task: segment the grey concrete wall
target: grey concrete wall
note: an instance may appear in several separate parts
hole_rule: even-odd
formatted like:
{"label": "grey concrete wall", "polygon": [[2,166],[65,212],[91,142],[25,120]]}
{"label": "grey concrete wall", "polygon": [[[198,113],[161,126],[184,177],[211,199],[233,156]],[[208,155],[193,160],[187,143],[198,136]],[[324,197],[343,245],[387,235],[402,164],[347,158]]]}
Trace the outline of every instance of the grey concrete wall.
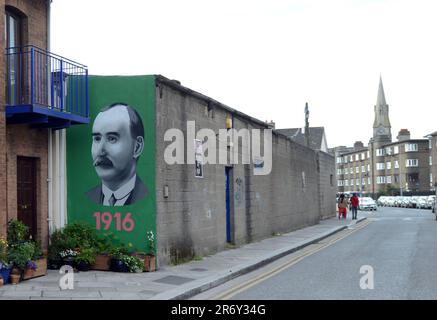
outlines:
{"label": "grey concrete wall", "polygon": [[336,160],[334,156],[323,152],[317,152],[318,160],[319,188],[319,197],[320,219],[324,219],[329,218],[335,216],[336,208],[335,198],[336,198],[337,183],[335,178],[336,174],[335,168],[336,168],[335,164]]}
{"label": "grey concrete wall", "polygon": [[[171,142],[164,142],[164,134],[168,129],[177,128],[183,132],[187,145],[187,121],[196,121],[196,132],[202,128],[208,128],[217,133],[226,127],[226,116],[232,116],[234,129],[266,129],[267,125],[261,122],[245,116],[210,101],[204,96],[183,92],[176,86],[161,82],[158,77],[156,92],[156,134],[157,140],[156,165],[158,258],[160,264],[179,263],[197,256],[212,254],[226,248],[226,211],[225,164],[208,164],[204,166],[204,179],[195,178],[194,164],[182,165],[167,165],[164,160],[164,151]],[[237,245],[243,244],[318,223],[320,217],[329,215],[328,210],[335,215],[335,186],[328,186],[331,174],[335,177],[335,167],[334,158],[324,153],[320,154],[273,132],[273,162],[271,174],[263,176],[254,176],[252,164],[241,164],[241,155],[250,150],[242,150],[239,140],[239,163],[232,166],[231,179],[231,243]],[[169,193],[168,198],[164,198],[163,189],[168,186]],[[219,137],[217,137],[217,155],[219,151]],[[318,169],[322,170],[324,174],[320,175]],[[192,138],[188,143],[193,143]],[[331,205],[329,199],[333,200]]]}

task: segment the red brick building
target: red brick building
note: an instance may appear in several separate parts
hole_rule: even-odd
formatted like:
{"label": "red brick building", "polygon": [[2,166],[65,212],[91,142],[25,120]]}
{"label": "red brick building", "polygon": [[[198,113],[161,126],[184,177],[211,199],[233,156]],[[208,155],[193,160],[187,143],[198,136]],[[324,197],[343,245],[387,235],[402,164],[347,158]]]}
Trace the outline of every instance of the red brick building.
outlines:
{"label": "red brick building", "polygon": [[[0,62],[0,153],[0,235],[5,235],[8,221],[17,218],[25,222],[34,238],[40,241],[43,247],[47,249],[49,229],[60,225],[59,217],[65,202],[65,191],[63,187],[63,168],[65,164],[65,148],[63,142],[65,138],[65,129],[74,124],[88,123],[86,95],[87,81],[87,72],[85,67],[50,53],[49,42],[49,34],[50,0],[0,0],[0,9],[4,17],[3,21]],[[73,85],[77,85],[78,94],[73,97],[70,93]]]}

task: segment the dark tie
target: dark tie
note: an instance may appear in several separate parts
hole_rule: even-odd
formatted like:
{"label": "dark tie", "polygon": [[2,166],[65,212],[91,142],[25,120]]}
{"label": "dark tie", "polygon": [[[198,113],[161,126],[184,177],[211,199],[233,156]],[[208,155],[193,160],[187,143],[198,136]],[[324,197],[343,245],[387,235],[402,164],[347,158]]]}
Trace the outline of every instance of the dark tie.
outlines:
{"label": "dark tie", "polygon": [[115,198],[114,194],[112,194],[108,201],[110,206],[114,206],[115,202],[116,202],[116,198]]}

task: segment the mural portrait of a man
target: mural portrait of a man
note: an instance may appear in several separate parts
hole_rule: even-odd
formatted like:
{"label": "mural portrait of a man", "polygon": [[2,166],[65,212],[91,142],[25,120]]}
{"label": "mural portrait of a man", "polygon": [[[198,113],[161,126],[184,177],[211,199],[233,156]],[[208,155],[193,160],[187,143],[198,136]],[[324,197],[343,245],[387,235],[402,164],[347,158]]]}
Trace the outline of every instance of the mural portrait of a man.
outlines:
{"label": "mural portrait of a man", "polygon": [[115,103],[100,110],[95,119],[92,128],[92,145],[91,150],[93,165],[99,178],[101,179],[101,184],[86,192],[86,196],[95,203],[107,206],[120,206],[129,205],[144,198],[148,192],[146,187],[137,174],[137,163],[144,149],[145,138],[144,137],[144,128],[142,120],[137,111],[129,105],[122,103]]}

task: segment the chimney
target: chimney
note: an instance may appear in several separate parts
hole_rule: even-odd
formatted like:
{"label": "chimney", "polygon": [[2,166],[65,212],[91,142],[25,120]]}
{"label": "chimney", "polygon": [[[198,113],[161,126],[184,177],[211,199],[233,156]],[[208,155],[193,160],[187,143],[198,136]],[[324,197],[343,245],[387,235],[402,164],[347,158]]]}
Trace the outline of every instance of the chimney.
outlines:
{"label": "chimney", "polygon": [[275,123],[272,119],[270,122],[266,121],[267,125],[268,125],[269,129],[271,129],[275,130]]}
{"label": "chimney", "polygon": [[397,137],[398,141],[403,141],[410,140],[410,133],[408,129],[401,129],[399,132]]}
{"label": "chimney", "polygon": [[355,150],[360,150],[364,148],[364,146],[362,142],[360,141],[356,141],[354,144],[354,150],[357,151]]}

